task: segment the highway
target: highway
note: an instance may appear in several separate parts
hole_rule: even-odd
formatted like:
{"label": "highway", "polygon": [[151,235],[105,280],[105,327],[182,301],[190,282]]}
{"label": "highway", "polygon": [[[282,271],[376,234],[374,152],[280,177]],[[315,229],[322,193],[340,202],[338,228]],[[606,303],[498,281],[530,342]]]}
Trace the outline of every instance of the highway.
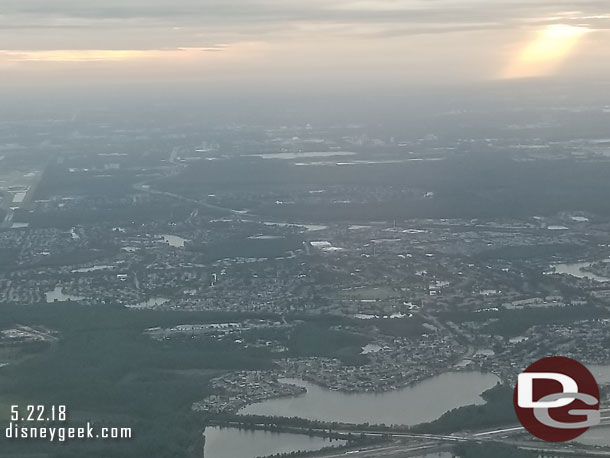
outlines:
{"label": "highway", "polygon": [[[394,442],[381,444],[377,446],[365,447],[359,450],[343,451],[330,451],[320,456],[326,458],[350,457],[355,458],[396,458],[409,457],[451,450],[455,443],[470,441],[482,442],[487,441],[500,442],[526,450],[534,451],[555,456],[602,457],[610,457],[610,448],[602,449],[571,442],[567,443],[545,443],[529,437],[521,438],[512,437],[525,432],[522,426],[513,425],[497,429],[446,435],[406,433],[399,432],[393,433],[371,429],[356,431],[333,430],[339,432],[377,436],[390,435]],[[610,424],[610,416],[602,417],[601,427]],[[610,412],[610,409],[603,409],[599,412]]]}

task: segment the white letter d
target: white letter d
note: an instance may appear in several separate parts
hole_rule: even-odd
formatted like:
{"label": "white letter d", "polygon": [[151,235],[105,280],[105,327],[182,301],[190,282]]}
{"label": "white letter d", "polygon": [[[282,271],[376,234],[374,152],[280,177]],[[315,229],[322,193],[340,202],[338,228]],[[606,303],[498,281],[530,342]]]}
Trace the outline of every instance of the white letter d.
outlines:
{"label": "white letter d", "polygon": [[518,375],[518,405],[522,408],[544,408],[548,409],[562,407],[571,403],[575,399],[572,397],[564,397],[554,401],[544,402],[533,402],[533,380],[538,379],[555,380],[562,385],[562,392],[567,394],[572,393],[578,393],[578,386],[575,380],[568,376],[563,374],[546,372],[537,373],[529,372],[525,372]]}

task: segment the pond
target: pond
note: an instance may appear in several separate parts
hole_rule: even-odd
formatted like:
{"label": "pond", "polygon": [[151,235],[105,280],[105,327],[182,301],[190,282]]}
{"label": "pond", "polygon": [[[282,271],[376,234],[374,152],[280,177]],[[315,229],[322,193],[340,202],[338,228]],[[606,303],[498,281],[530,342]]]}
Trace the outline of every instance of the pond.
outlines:
{"label": "pond", "polygon": [[204,430],[206,440],[204,450],[204,458],[252,458],[296,451],[310,451],[317,450],[327,447],[344,445],[346,441],[334,440],[315,436],[287,433],[279,433],[257,430],[248,430],[233,428],[208,427]]}

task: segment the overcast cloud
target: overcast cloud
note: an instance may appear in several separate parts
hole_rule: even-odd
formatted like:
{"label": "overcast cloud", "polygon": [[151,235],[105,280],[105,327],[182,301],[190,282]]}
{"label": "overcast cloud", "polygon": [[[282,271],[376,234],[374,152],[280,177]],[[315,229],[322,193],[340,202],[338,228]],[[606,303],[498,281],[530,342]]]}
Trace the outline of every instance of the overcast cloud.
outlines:
{"label": "overcast cloud", "polygon": [[[76,61],[80,55],[54,52],[64,50],[86,50],[82,61],[123,61],[115,69],[120,72],[130,65],[128,57],[141,60],[147,56],[137,50],[164,51],[185,48],[226,53],[228,58],[221,62],[210,59],[194,67],[219,77],[239,63],[256,74],[266,67],[285,73],[289,65],[299,70],[309,65],[313,72],[342,63],[347,73],[359,69],[369,77],[372,68],[386,68],[394,60],[394,66],[405,78],[418,77],[427,78],[445,65],[468,67],[455,70],[455,78],[492,77],[498,66],[538,31],[554,24],[584,27],[592,31],[603,31],[610,28],[610,5],[605,1],[583,0],[579,1],[523,0],[504,1],[486,0],[223,0],[107,0],[100,2],[77,0],[3,0],[0,18],[0,66],[16,74],[28,72],[28,65],[37,60],[44,62]],[[582,53],[590,57],[604,48],[600,39],[589,39],[589,45]],[[92,50],[135,51],[130,54],[92,53]],[[152,53],[147,57],[163,59],[163,54]],[[401,49],[410,56],[401,60]],[[382,56],[383,52],[392,54],[392,58]]]}

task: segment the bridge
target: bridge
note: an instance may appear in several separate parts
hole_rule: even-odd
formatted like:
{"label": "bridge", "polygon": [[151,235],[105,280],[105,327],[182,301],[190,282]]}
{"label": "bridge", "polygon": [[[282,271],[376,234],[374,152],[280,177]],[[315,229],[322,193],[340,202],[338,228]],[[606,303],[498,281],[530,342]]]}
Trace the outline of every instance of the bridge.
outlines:
{"label": "bridge", "polygon": [[[459,442],[499,442],[514,446],[524,450],[534,451],[542,455],[574,457],[610,457],[610,447],[606,448],[594,447],[573,442],[567,443],[548,443],[537,440],[531,437],[518,437],[526,431],[521,425],[508,425],[501,428],[449,434],[433,434],[396,431],[390,431],[373,427],[363,429],[333,428],[334,433],[343,434],[362,435],[370,437],[387,437],[388,441],[377,445],[365,446],[356,450],[329,450],[316,456],[323,458],[404,458],[445,451],[449,451]],[[311,434],[312,430],[308,428],[288,426],[281,428],[287,432],[306,434]],[[237,421],[224,422],[225,426],[243,427],[247,424]],[[610,425],[610,416],[602,416],[599,427]],[[599,410],[602,414],[610,412],[610,408]],[[314,429],[312,433],[321,433],[321,429]]]}

